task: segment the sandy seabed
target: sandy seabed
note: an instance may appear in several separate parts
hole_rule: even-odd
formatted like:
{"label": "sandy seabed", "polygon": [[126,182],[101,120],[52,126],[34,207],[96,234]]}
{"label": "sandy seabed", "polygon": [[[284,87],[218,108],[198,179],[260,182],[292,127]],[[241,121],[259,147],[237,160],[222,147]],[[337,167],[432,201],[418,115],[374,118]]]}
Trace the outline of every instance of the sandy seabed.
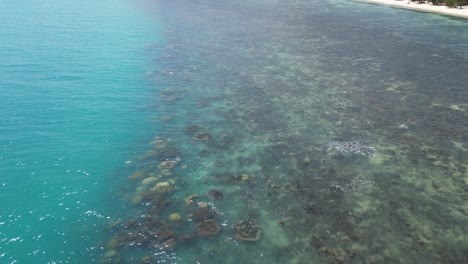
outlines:
{"label": "sandy seabed", "polygon": [[459,17],[468,18],[468,7],[463,7],[462,9],[458,8],[450,8],[443,5],[441,6],[436,6],[429,3],[420,4],[416,2],[413,2],[409,0],[356,0],[356,1],[373,3],[382,4],[408,9],[419,11],[435,13],[446,15]]}

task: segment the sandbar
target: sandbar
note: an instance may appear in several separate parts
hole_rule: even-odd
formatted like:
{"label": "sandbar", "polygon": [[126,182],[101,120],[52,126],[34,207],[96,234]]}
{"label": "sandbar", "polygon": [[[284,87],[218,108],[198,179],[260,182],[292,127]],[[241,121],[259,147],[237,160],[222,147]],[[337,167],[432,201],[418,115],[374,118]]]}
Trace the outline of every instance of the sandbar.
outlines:
{"label": "sandbar", "polygon": [[462,10],[458,7],[459,8],[450,8],[443,5],[440,6],[432,5],[432,3],[427,3],[421,4],[407,0],[355,0],[353,1],[372,3],[387,5],[396,7],[401,8],[419,11],[428,12],[446,15],[451,16],[466,18],[468,19],[468,6],[463,6]]}

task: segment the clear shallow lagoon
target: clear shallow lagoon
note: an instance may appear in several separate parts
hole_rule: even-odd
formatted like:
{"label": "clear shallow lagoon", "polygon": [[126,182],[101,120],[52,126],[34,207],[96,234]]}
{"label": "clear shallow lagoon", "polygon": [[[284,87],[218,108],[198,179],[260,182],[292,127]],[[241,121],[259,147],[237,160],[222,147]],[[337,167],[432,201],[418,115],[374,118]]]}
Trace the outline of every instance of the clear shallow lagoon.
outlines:
{"label": "clear shallow lagoon", "polygon": [[[69,3],[32,1],[27,4],[7,3],[1,22],[16,25],[0,29],[2,116],[0,135],[1,145],[0,261],[11,263],[263,263],[465,263],[468,259],[468,164],[468,88],[468,24],[466,20],[346,1],[143,1],[120,1]],[[201,230],[200,222],[215,228]],[[203,235],[210,230],[217,234]]]}

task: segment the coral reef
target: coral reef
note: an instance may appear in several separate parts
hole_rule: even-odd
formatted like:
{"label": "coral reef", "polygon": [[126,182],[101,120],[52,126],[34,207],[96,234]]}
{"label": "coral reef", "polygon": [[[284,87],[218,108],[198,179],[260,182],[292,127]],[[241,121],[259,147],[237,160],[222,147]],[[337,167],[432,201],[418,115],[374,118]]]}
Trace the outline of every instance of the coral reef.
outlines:
{"label": "coral reef", "polygon": [[194,199],[195,201],[198,197],[198,194],[192,194],[188,196],[183,200],[185,201],[185,205],[188,205],[194,202]]}
{"label": "coral reef", "polygon": [[218,234],[218,233],[221,229],[221,227],[216,221],[209,219],[210,220],[205,220],[201,222],[197,225],[197,231],[199,235],[204,236],[214,236]]}
{"label": "coral reef", "polygon": [[172,191],[172,187],[169,182],[160,182],[156,184],[156,186],[150,189],[152,191],[163,194],[168,193]]}
{"label": "coral reef", "polygon": [[173,213],[169,215],[169,220],[174,221],[172,222],[180,221],[181,219],[181,218],[180,214],[176,213]]}
{"label": "coral reef", "polygon": [[168,121],[172,120],[173,117],[171,116],[163,116],[159,119],[162,121]]}
{"label": "coral reef", "polygon": [[[182,233],[189,230],[201,235],[218,230],[222,209],[227,223],[233,219],[247,219],[233,225],[233,236],[239,241],[258,241],[264,235],[262,243],[245,243],[257,254],[258,245],[273,252],[259,260],[248,254],[236,262],[295,263],[318,263],[399,262],[414,259],[456,263],[465,258],[462,235],[466,221],[463,194],[467,191],[466,142],[466,107],[446,93],[440,93],[440,87],[459,88],[458,95],[463,94],[463,86],[452,80],[446,85],[446,80],[436,83],[437,78],[398,80],[407,73],[392,70],[391,64],[383,71],[378,70],[380,61],[397,54],[391,46],[392,41],[381,41],[377,44],[389,52],[374,52],[370,49],[362,50],[341,33],[349,27],[361,33],[363,28],[327,17],[330,13],[317,12],[312,8],[303,13],[299,12],[306,4],[287,10],[294,2],[280,3],[281,8],[273,7],[261,0],[262,9],[285,14],[289,23],[280,23],[270,15],[253,20],[247,15],[245,23],[237,20],[242,12],[237,13],[234,21],[227,11],[221,20],[216,16],[222,5],[210,9],[210,0],[196,5],[217,19],[195,15],[182,16],[194,29],[199,21],[211,21],[232,32],[220,32],[208,28],[204,22],[198,25],[204,31],[189,37],[171,35],[174,44],[160,60],[162,71],[155,70],[154,79],[172,87],[188,87],[183,96],[173,88],[161,92],[163,113],[157,113],[157,117],[170,113],[182,118],[163,124],[168,130],[159,131],[148,151],[132,165],[136,185],[143,186],[138,181],[152,177],[166,177],[160,188],[142,189],[135,193],[143,198],[137,213],[169,219],[169,227],[151,231],[150,237],[142,226],[149,226],[145,221],[129,222],[124,235],[131,238],[118,240],[118,249],[134,246],[163,250],[188,240],[195,247],[205,247],[215,239],[193,239],[193,235]],[[431,54],[453,55],[426,45],[416,48],[408,44],[407,49],[425,55],[415,65],[434,60],[442,63],[438,70],[455,69]],[[215,247],[197,256],[212,262],[217,260],[216,253],[224,249],[228,234],[218,234]],[[314,28],[300,24],[306,19],[314,19],[313,14],[322,27]],[[206,46],[221,52],[233,44],[237,46],[224,55],[228,60],[220,60],[219,52],[211,52]],[[208,186],[217,186],[206,193],[211,201],[203,201],[206,197],[194,193],[182,200],[187,194],[207,191]],[[189,221],[171,220],[171,212],[176,212]],[[369,43],[376,34],[356,34]],[[360,53],[342,55],[347,47]],[[440,105],[428,97],[430,93],[437,95]],[[182,74],[192,74],[192,83],[188,83]],[[261,46],[243,45],[245,39]],[[347,25],[339,30],[335,25],[342,22]],[[194,58],[199,51],[203,57]],[[450,105],[461,105],[458,110]],[[306,246],[311,250],[301,251]]]}
{"label": "coral reef", "polygon": [[199,126],[195,125],[190,125],[192,126],[187,126],[185,129],[186,132],[191,133],[198,131],[200,128]]}
{"label": "coral reef", "polygon": [[158,179],[159,178],[152,176],[154,177],[150,177],[143,179],[141,183],[144,185],[148,185],[153,183],[157,181]]}
{"label": "coral reef", "polygon": [[235,235],[236,239],[244,241],[256,241],[260,239],[261,235],[261,231],[260,227],[255,220],[249,219],[245,220],[243,220],[234,225],[233,227],[235,231]]}
{"label": "coral reef", "polygon": [[167,169],[172,169],[180,160],[181,159],[177,159],[173,160],[167,160],[162,162],[158,165],[158,169],[160,170]]}
{"label": "coral reef", "polygon": [[145,173],[144,173],[140,171],[136,171],[130,175],[129,178],[129,179],[134,180],[138,180],[145,177]]}
{"label": "coral reef", "polygon": [[193,137],[194,140],[202,141],[207,140],[211,137],[209,133],[205,132],[200,132],[202,133],[198,133],[194,136]]}
{"label": "coral reef", "polygon": [[218,214],[217,210],[208,204],[203,202],[198,204],[197,205],[192,214],[192,219],[197,220],[195,221],[200,221],[204,220],[213,219],[218,216]]}
{"label": "coral reef", "polygon": [[224,195],[220,190],[216,189],[210,189],[208,192],[208,196],[209,196],[214,199],[216,200],[223,199],[224,197]]}
{"label": "coral reef", "polygon": [[371,156],[375,154],[377,150],[373,147],[367,145],[359,141],[333,141],[328,144],[328,147],[327,151],[329,152],[336,153],[344,155],[350,155],[355,154],[365,156]]}

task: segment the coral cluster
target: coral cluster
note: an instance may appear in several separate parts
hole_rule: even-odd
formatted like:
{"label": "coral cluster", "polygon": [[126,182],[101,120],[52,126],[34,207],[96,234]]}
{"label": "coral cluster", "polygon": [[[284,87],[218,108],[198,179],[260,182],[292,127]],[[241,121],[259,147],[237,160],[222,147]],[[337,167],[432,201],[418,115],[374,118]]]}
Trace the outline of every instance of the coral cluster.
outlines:
{"label": "coral cluster", "polygon": [[373,147],[365,144],[359,141],[333,141],[328,144],[328,147],[327,151],[329,152],[336,153],[344,155],[351,155],[355,154],[365,156],[370,156],[374,155],[378,151]]}

